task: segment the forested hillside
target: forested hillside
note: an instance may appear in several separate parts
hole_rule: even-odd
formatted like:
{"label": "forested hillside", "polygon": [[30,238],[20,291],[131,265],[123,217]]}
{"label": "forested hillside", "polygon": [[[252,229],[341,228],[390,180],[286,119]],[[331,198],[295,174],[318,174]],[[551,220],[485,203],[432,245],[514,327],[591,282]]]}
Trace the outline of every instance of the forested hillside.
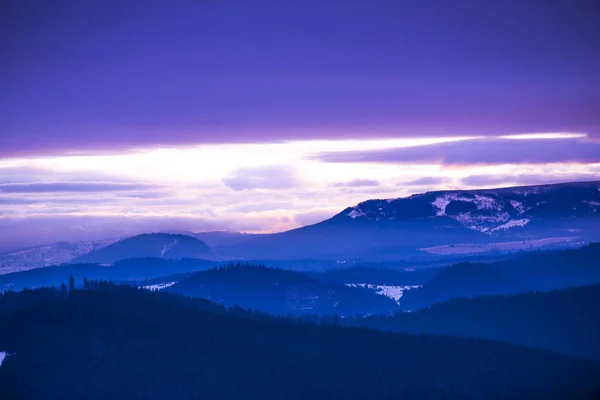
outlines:
{"label": "forested hillside", "polygon": [[600,243],[593,243],[580,248],[556,251],[539,252],[522,255],[505,260],[486,264],[479,264],[467,263],[457,264],[445,269],[423,284],[421,288],[408,291],[401,300],[400,304],[403,309],[408,310],[418,309],[455,298],[470,297],[494,294],[513,294],[536,290],[545,291],[565,288],[571,286],[579,286],[600,283]]}
{"label": "forested hillside", "polygon": [[86,290],[48,290],[6,295],[1,301],[6,305],[0,318],[0,350],[9,354],[0,368],[0,398],[17,399],[79,398],[94,399],[120,398],[173,399],[204,398],[284,398],[288,399],[329,398],[518,399],[593,399],[600,393],[600,363],[486,340],[420,336],[306,324],[233,310],[229,311],[202,300],[192,300],[93,281],[86,284]]}
{"label": "forested hillside", "polygon": [[0,290],[20,290],[24,288],[34,288],[53,285],[58,286],[73,276],[79,284],[84,277],[91,279],[97,279],[119,281],[141,281],[179,273],[192,272],[210,268],[214,266],[213,262],[197,259],[188,259],[174,260],[154,258],[141,258],[117,261],[112,266],[106,266],[95,264],[67,264],[2,275],[0,275]]}
{"label": "forested hillside", "polygon": [[396,302],[371,290],[357,287],[348,287],[342,284],[323,282],[303,273],[248,264],[234,264],[196,273],[168,288],[164,291],[178,294],[209,299],[228,306],[239,305],[243,307],[275,314],[329,314],[346,315],[382,313],[386,314],[398,310]]}
{"label": "forested hillside", "polygon": [[366,327],[404,332],[452,335],[487,338],[561,352],[600,360],[600,284],[547,292],[533,292],[511,296],[484,296],[471,299],[463,298],[443,303],[412,313],[398,313],[392,316],[379,315],[342,320],[345,325]]}
{"label": "forested hillside", "polygon": [[152,257],[170,259],[192,258],[211,259],[214,257],[213,253],[210,247],[197,238],[186,235],[162,233],[152,233],[139,235],[124,239],[97,250],[87,253],[75,258],[72,263],[88,263],[111,264],[116,261],[133,258],[147,258]]}

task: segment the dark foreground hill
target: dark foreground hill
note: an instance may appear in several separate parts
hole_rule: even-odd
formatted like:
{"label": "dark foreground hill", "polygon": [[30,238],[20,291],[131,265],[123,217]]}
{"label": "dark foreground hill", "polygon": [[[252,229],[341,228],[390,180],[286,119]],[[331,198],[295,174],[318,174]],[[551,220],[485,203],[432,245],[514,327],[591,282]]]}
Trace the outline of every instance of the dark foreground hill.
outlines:
{"label": "dark foreground hill", "polygon": [[9,354],[0,368],[0,398],[7,399],[166,399],[216,398],[223,399],[407,398],[430,399],[593,399],[600,393],[600,363],[486,340],[409,335],[305,324],[235,310],[229,311],[208,302],[97,283],[94,291],[57,292],[50,290],[10,294],[10,299],[0,300],[6,306],[0,320],[0,350]]}
{"label": "dark foreground hill", "polygon": [[471,297],[492,294],[514,293],[528,290],[525,286],[520,285],[519,282],[509,277],[501,271],[485,264],[460,263],[444,269],[431,279],[423,284],[421,288],[413,289],[405,293],[400,302],[402,308],[411,310],[425,307],[457,297]]}
{"label": "dark foreground hill", "polygon": [[408,270],[389,268],[381,268],[373,267],[359,266],[350,268],[330,270],[323,272],[311,273],[310,275],[319,280],[326,282],[346,284],[357,283],[363,283],[381,285],[404,286],[420,285],[432,279],[445,269],[440,267]]}
{"label": "dark foreground hill", "polygon": [[179,234],[157,233],[144,234],[128,238],[99,249],[80,256],[72,260],[73,263],[88,263],[111,264],[119,260],[134,258],[142,258],[149,257],[170,259],[193,258],[211,259],[213,256],[212,250],[202,241],[194,237]]}
{"label": "dark foreground hill", "polygon": [[199,272],[164,290],[172,293],[209,299],[228,306],[238,305],[242,307],[277,314],[292,314],[296,315],[309,314],[365,315],[375,313],[389,313],[398,309],[394,300],[378,294],[371,290],[358,287],[348,287],[342,284],[326,283],[300,272],[243,264],[239,264]]}
{"label": "dark foreground hill", "polygon": [[490,265],[503,272],[507,275],[521,282],[532,290],[548,290],[564,288],[570,286],[587,285],[600,282],[600,243],[592,243],[581,248],[555,251],[551,251],[527,254],[515,259],[496,262]]}
{"label": "dark foreground hill", "polygon": [[536,290],[545,291],[565,288],[571,286],[579,286],[600,283],[600,243],[593,243],[581,248],[555,251],[540,252],[518,256],[511,259],[485,264],[476,264],[468,263],[458,264],[443,270],[431,279],[423,284],[421,288],[408,291],[402,298],[400,302],[401,307],[405,309],[418,309],[454,298],[469,297],[494,294],[513,294]]}
{"label": "dark foreground hill", "polygon": [[404,332],[455,335],[486,338],[561,352],[600,360],[600,284],[594,285],[547,292],[533,292],[511,296],[484,296],[471,299],[457,299],[412,313],[398,313],[392,316],[381,315],[364,318],[346,319],[343,324]]}

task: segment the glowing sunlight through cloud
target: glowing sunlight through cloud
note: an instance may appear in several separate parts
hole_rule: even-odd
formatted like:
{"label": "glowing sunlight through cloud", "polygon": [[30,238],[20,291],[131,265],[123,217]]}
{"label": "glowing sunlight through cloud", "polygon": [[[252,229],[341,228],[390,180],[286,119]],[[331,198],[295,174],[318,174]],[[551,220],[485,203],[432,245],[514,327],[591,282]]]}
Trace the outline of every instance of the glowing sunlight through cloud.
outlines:
{"label": "glowing sunlight through cloud", "polygon": [[269,232],[290,229],[309,222],[315,222],[333,215],[346,207],[371,198],[393,198],[430,190],[463,189],[575,180],[595,180],[600,172],[600,163],[570,162],[510,162],[487,165],[475,164],[445,164],[441,162],[382,162],[374,161],[329,162],[314,156],[320,154],[365,154],[382,151],[409,150],[426,151],[440,145],[463,146],[467,149],[474,143],[488,143],[495,149],[499,140],[526,139],[565,146],[566,141],[584,140],[586,135],[571,133],[537,133],[496,137],[471,136],[463,137],[344,140],[310,140],[255,144],[211,144],[181,147],[140,149],[121,154],[0,159],[0,218],[29,218],[44,217],[101,218],[168,219],[190,222],[190,229],[202,230],[209,226],[252,232]]}

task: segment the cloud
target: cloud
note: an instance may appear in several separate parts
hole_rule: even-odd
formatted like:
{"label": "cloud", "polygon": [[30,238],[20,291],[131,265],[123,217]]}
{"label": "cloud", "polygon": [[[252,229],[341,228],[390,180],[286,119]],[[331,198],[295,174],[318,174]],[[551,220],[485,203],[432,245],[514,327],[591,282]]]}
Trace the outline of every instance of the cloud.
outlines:
{"label": "cloud", "polygon": [[319,154],[314,157],[318,160],[331,163],[395,163],[461,165],[489,165],[526,163],[531,164],[564,163],[570,162],[589,163],[600,163],[600,143],[583,140],[579,138],[545,139],[515,139],[485,138],[443,143],[421,146],[364,151],[332,152]]}
{"label": "cloud", "polygon": [[271,165],[266,166],[247,168],[241,168],[234,171],[223,179],[223,183],[231,189],[236,191],[256,189],[263,189],[280,190],[289,189],[297,186],[298,182],[295,169],[288,166],[281,166]]}
{"label": "cloud", "polygon": [[118,201],[118,198],[104,195],[103,197],[91,197],[85,194],[78,196],[71,197],[71,192],[68,197],[51,193],[50,194],[36,195],[30,196],[27,200],[31,200],[30,204],[67,204],[86,205],[99,204],[103,205],[108,204],[113,204]]}
{"label": "cloud", "polygon": [[32,215],[53,214],[61,214],[80,213],[84,213],[88,210],[86,208],[78,207],[45,207],[43,208],[38,208],[25,210],[24,213],[26,215]]}
{"label": "cloud", "polygon": [[332,217],[340,211],[333,211],[320,210],[316,211],[313,211],[305,213],[296,214],[293,218],[295,223],[301,226],[311,225],[323,221]]}
{"label": "cloud", "polygon": [[465,178],[461,179],[461,184],[466,186],[479,187],[499,185],[528,185],[547,184],[578,181],[591,181],[600,180],[600,174],[589,174],[531,174],[509,175],[472,175]]}
{"label": "cloud", "polygon": [[295,207],[294,203],[286,201],[265,201],[261,202],[251,202],[239,204],[232,206],[226,210],[230,212],[235,212],[246,213],[267,211],[276,210],[287,210],[294,209]]}
{"label": "cloud", "polygon": [[147,209],[130,207],[128,208],[124,208],[119,211],[120,214],[146,214],[150,212],[151,211]]}
{"label": "cloud", "polygon": [[212,217],[215,217],[216,215],[214,211],[208,208],[202,208],[198,209],[186,210],[186,214],[187,213],[194,215],[200,215]]}
{"label": "cloud", "polygon": [[331,185],[331,186],[336,187],[372,187],[379,186],[380,182],[376,180],[366,179],[355,179],[350,181],[342,182],[338,182]]}
{"label": "cloud", "polygon": [[396,185],[399,186],[421,186],[434,185],[438,185],[449,182],[449,179],[445,177],[422,177],[417,179],[405,182],[401,182]]}
{"label": "cloud", "polygon": [[159,191],[152,191],[150,192],[141,192],[127,193],[127,192],[118,194],[123,198],[142,199],[160,199],[172,196],[169,192]]}
{"label": "cloud", "polygon": [[345,187],[337,189],[337,190],[345,195],[352,194],[367,196],[375,196],[379,194],[386,194],[399,192],[397,187],[377,186],[375,187],[361,187],[357,188],[351,187]]}
{"label": "cloud", "polygon": [[288,224],[293,222],[292,219],[286,216],[282,216],[284,217],[280,217],[279,220],[281,223]]}
{"label": "cloud", "polygon": [[[257,1],[243,10],[244,18],[233,15],[228,1],[184,1],[180,8],[160,0],[140,14],[135,2],[120,2],[118,14],[110,1],[64,1],[47,10],[29,9],[12,0],[11,17],[0,25],[3,42],[0,106],[0,158],[10,154],[63,154],[67,151],[82,153],[119,149],[220,142],[284,141],[293,139],[358,138],[368,135],[408,135],[415,132],[438,132],[447,135],[494,131],[519,132],[562,129],[573,130],[600,126],[598,79],[598,9],[596,1],[553,1],[551,10],[535,6],[536,2],[438,1],[436,7],[345,7],[341,13],[338,2],[295,1],[294,19],[283,2]],[[43,37],[60,44],[61,53],[73,57],[50,57]]]}
{"label": "cloud", "polygon": [[7,197],[0,197],[0,205],[20,205],[33,204],[36,202],[30,199],[21,198]]}
{"label": "cloud", "polygon": [[16,183],[0,184],[0,193],[65,193],[110,192],[132,191],[165,188],[161,185],[134,183],[100,182],[55,182],[45,183]]}
{"label": "cloud", "polygon": [[16,167],[0,167],[0,183],[18,183],[33,182],[37,183],[72,182],[109,182],[126,183],[131,182],[124,177],[112,174],[108,174],[100,171],[62,171],[31,165],[25,165]]}

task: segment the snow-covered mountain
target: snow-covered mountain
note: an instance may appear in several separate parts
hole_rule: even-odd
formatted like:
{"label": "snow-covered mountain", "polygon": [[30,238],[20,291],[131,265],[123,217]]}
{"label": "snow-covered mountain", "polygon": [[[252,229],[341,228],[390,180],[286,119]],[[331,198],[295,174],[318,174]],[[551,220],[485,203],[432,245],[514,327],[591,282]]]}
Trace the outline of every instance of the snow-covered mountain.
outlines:
{"label": "snow-covered mountain", "polygon": [[573,183],[494,189],[438,191],[391,199],[369,200],[348,208],[331,218],[316,224],[276,234],[248,235],[225,232],[211,232],[187,235],[172,235],[162,234],[142,235],[116,243],[116,239],[92,242],[60,243],[0,253],[0,274],[72,261],[110,263],[123,258],[142,257],[176,258],[191,257],[210,259],[222,258],[261,259],[406,259],[426,254],[465,254],[493,250],[502,252],[545,247],[567,246],[600,240],[600,182],[578,182]]}
{"label": "snow-covered mountain", "polygon": [[331,218],[317,224],[271,235],[265,235],[219,249],[224,256],[248,258],[377,258],[394,259],[418,256],[421,249],[434,247],[455,246],[463,253],[524,248],[532,249],[541,246],[551,246],[568,241],[587,242],[600,239],[600,182],[573,183],[496,189],[437,191],[393,199],[369,200],[348,208]]}
{"label": "snow-covered mountain", "polygon": [[565,227],[564,234],[571,234],[583,231],[581,224],[586,226],[593,219],[593,228],[600,229],[598,218],[600,214],[600,182],[575,183],[467,191],[463,190],[429,192],[404,198],[366,201],[345,210],[333,218],[345,218],[355,220],[382,221],[402,221],[423,219],[445,221],[449,218],[465,228],[492,236],[507,233],[533,234],[528,227],[538,227],[541,223],[551,221]]}
{"label": "snow-covered mountain", "polygon": [[0,254],[0,274],[2,274],[52,265],[57,265],[68,262],[76,257],[107,246],[121,239],[107,239],[105,240],[74,242],[62,242],[45,245],[33,246],[4,252]]}

